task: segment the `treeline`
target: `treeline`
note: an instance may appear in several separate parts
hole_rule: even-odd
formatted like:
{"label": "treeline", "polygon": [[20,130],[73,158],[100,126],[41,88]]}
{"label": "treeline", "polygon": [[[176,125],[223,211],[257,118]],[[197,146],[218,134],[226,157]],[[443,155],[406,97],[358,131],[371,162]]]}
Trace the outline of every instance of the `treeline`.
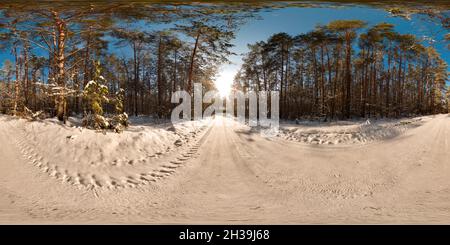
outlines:
{"label": "treeline", "polygon": [[235,79],[236,88],[247,90],[280,90],[280,117],[292,119],[303,117],[313,117],[327,119],[358,117],[393,117],[439,113],[448,111],[450,94],[446,81],[448,81],[447,64],[433,47],[424,45],[417,37],[411,34],[401,34],[395,31],[393,24],[383,23],[368,27],[365,22],[358,20],[338,20],[323,26],[319,26],[313,31],[295,36],[282,33],[275,34],[266,41],[262,41],[249,45],[250,51],[245,55],[244,63]]}
{"label": "treeline", "polygon": [[[125,112],[131,115],[147,114],[168,117],[172,107],[170,100],[172,92],[179,89],[191,91],[193,82],[201,82],[206,89],[211,89],[218,66],[227,62],[235,31],[246,20],[253,17],[259,11],[273,6],[261,2],[222,4],[174,4],[116,1],[112,3],[53,2],[0,4],[0,52],[12,57],[4,61],[0,71],[0,112],[17,115],[28,114],[55,116],[62,121],[73,115],[101,117],[110,114],[121,116]],[[442,111],[445,103],[442,97],[443,84],[447,77],[445,63],[432,48],[423,46],[414,36],[395,33],[389,24],[379,24],[358,36],[356,31],[364,27],[364,23],[357,21],[340,21],[321,27],[310,33],[293,37],[286,34],[276,34],[267,41],[251,45],[237,81],[246,89],[281,90],[281,116],[291,118],[310,115],[331,117],[368,116],[398,116],[407,113],[433,113]],[[438,18],[439,23],[448,28],[448,18]],[[360,47],[355,50],[356,42]],[[434,16],[432,12],[424,14]],[[154,26],[166,26],[159,29]]]}
{"label": "treeline", "polygon": [[[24,113],[42,111],[63,121],[70,115],[86,115],[97,112],[104,114],[116,113],[115,102],[120,93],[123,98],[122,107],[125,112],[134,115],[144,114],[164,117],[170,115],[171,105],[170,100],[172,92],[179,89],[191,90],[193,82],[200,82],[206,87],[213,86],[212,82],[218,66],[226,61],[232,46],[230,42],[239,23],[252,16],[255,8],[250,12],[242,5],[202,5],[131,3],[119,3],[99,4],[67,3],[13,4],[3,5],[0,11],[0,52],[12,54],[12,59],[4,60],[0,75],[0,110],[4,113],[19,115]],[[156,25],[168,26],[162,29],[151,28]],[[94,85],[87,92],[88,84]]]}

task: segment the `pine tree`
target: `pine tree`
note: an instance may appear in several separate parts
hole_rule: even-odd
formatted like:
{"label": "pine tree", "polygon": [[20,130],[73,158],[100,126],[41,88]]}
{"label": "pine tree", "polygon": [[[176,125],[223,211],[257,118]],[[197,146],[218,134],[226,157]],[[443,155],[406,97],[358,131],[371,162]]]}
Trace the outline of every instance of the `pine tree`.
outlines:
{"label": "pine tree", "polygon": [[93,80],[89,81],[84,89],[83,94],[84,99],[87,103],[87,111],[85,114],[83,121],[83,125],[86,127],[91,127],[95,129],[106,129],[110,127],[110,123],[108,121],[103,115],[103,104],[109,102],[108,96],[109,92],[108,87],[105,85],[106,81],[101,74],[101,69],[99,60],[95,64],[95,72]]}
{"label": "pine tree", "polygon": [[[279,113],[282,118],[294,119],[300,117],[318,117],[322,119],[353,116],[364,117],[384,117],[439,113],[447,110],[445,104],[445,85],[448,80],[447,65],[438,52],[432,47],[427,47],[414,35],[396,33],[392,24],[383,23],[377,24],[356,35],[356,29],[364,23],[357,21],[336,21],[331,24],[294,37],[291,49],[283,56],[280,48],[285,39],[275,38],[286,34],[275,34],[265,42],[259,42],[249,46],[250,51],[243,58],[243,64],[235,82],[237,87],[252,89],[259,89],[262,80],[269,90],[282,90],[281,105],[286,113]],[[359,49],[356,53],[352,46],[353,40],[358,41]],[[293,54],[290,60],[288,54]],[[351,97],[350,104],[347,95]]]}
{"label": "pine tree", "polygon": [[344,77],[345,83],[345,104],[344,109],[346,118],[350,118],[351,108],[351,102],[352,98],[351,94],[352,74],[352,64],[351,60],[352,54],[352,42],[356,36],[356,30],[360,29],[366,25],[366,23],[360,20],[338,20],[332,22],[328,24],[328,29],[335,31],[340,34],[345,41],[345,79]]}

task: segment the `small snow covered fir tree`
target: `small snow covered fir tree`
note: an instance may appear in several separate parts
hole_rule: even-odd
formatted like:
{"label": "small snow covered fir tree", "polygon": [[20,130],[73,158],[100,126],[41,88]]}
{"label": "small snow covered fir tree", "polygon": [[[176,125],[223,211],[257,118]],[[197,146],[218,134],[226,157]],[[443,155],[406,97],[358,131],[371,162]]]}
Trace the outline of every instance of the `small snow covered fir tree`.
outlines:
{"label": "small snow covered fir tree", "polygon": [[[114,129],[118,133],[122,132],[129,124],[128,121],[128,116],[124,111],[123,104],[125,91],[120,88],[113,98],[109,99],[109,89],[105,84],[107,83],[106,79],[101,75],[101,68],[100,63],[98,60],[95,64],[95,72],[93,80],[89,81],[83,91],[83,97],[86,102],[87,107],[83,121],[84,126],[99,130],[104,129]],[[114,103],[115,111],[115,115],[111,118],[105,117],[103,109],[103,104]]]}
{"label": "small snow covered fir tree", "polygon": [[127,127],[129,125],[128,120],[128,116],[126,112],[124,112],[124,108],[123,104],[125,91],[122,89],[118,89],[120,91],[116,92],[115,105],[115,110],[116,114],[113,118],[112,121],[112,125],[115,131],[119,133],[123,131],[123,128]]}
{"label": "small snow covered fir tree", "polygon": [[95,64],[95,72],[93,80],[89,81],[84,89],[83,93],[83,97],[86,102],[87,106],[84,117],[83,122],[84,127],[91,127],[95,129],[106,129],[110,127],[108,120],[103,116],[103,109],[102,105],[109,102],[108,95],[109,91],[107,86],[105,85],[106,81],[102,75],[101,77],[101,70],[100,63],[98,60]]}

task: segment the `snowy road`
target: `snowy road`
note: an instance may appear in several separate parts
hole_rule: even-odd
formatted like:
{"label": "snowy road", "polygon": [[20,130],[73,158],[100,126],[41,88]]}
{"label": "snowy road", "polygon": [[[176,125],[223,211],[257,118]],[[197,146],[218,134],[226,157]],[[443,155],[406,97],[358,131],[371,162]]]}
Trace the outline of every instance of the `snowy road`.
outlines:
{"label": "snowy road", "polygon": [[[215,119],[208,129],[203,130],[196,142],[182,149],[186,158],[181,158],[163,171],[167,176],[144,185],[114,190],[107,189],[105,185],[99,184],[97,188],[75,188],[38,171],[36,167],[26,161],[20,145],[10,143],[15,136],[5,120],[1,122],[0,137],[0,223],[252,223],[450,223],[450,116],[438,115],[421,126],[413,129],[398,137],[365,145],[339,146],[316,146],[291,142],[278,138],[266,138],[242,125],[219,118]],[[170,161],[163,157],[159,161]]]}

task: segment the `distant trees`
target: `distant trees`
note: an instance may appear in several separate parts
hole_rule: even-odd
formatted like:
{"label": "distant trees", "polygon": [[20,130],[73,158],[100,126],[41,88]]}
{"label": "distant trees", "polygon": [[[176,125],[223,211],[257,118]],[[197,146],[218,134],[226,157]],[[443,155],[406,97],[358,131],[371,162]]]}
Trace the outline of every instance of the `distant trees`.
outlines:
{"label": "distant trees", "polygon": [[5,82],[0,83],[0,112],[2,113],[6,113],[7,109],[8,108],[12,108],[13,89],[11,87],[12,74],[14,70],[13,69],[13,65],[11,61],[7,60],[5,60],[3,64],[3,66],[0,70],[0,80]]}
{"label": "distant trees", "polygon": [[[121,41],[118,43],[124,42],[128,43],[132,51],[131,64],[132,62],[132,81],[127,81],[127,85],[132,82],[132,86],[126,86],[133,92],[130,96],[130,103],[132,103],[132,110],[133,114],[138,115],[138,94],[141,90],[140,85],[141,80],[140,73],[142,63],[141,59],[144,48],[145,45],[153,41],[154,37],[144,32],[136,30],[118,29],[113,31],[113,36],[119,39]],[[143,98],[142,93],[140,98]],[[129,72],[127,68],[127,74]],[[127,76],[130,78],[130,75]]]}
{"label": "distant trees", "polygon": [[[101,68],[109,98],[114,98],[118,92],[124,98],[120,109],[133,115],[146,114],[156,114],[161,117],[168,116],[171,108],[170,95],[177,89],[190,89],[194,80],[212,88],[212,79],[218,66],[227,60],[236,23],[252,15],[241,5],[212,5],[180,6],[176,4],[130,3],[121,2],[113,3],[61,3],[30,4],[14,3],[2,5],[0,17],[0,51],[12,53],[12,62],[5,62],[0,79],[1,89],[1,110],[14,114],[20,114],[30,109],[35,111],[42,110],[64,122],[68,116],[75,114],[87,114],[93,111],[91,96],[83,96],[89,88],[89,81],[97,80],[96,70]],[[146,25],[175,23],[165,30],[154,30]],[[105,113],[114,113],[116,107],[107,103],[103,108]],[[115,52],[116,48],[124,52]]]}
{"label": "distant trees", "polygon": [[316,117],[327,119],[358,117],[395,117],[413,114],[425,114],[446,112],[446,80],[448,82],[447,65],[433,47],[426,47],[413,35],[396,33],[392,24],[382,23],[370,27],[362,32],[357,31],[366,26],[364,22],[357,20],[339,20],[317,28],[311,32],[293,37],[285,33],[274,34],[268,40],[249,45],[250,50],[244,57],[244,63],[235,80],[237,87],[258,90],[280,90],[280,114],[281,118]]}
{"label": "distant trees", "polygon": [[[177,25],[177,29],[195,40],[192,48],[192,52],[190,56],[187,85],[187,91],[191,93],[194,77],[200,79],[205,73],[204,71],[208,69],[208,65],[212,63],[222,63],[227,61],[227,56],[231,54],[229,50],[232,46],[231,41],[235,34],[227,28],[226,25],[214,25],[208,24],[208,19],[203,18],[202,21],[194,21],[187,25]],[[196,72],[198,76],[194,76]]]}

